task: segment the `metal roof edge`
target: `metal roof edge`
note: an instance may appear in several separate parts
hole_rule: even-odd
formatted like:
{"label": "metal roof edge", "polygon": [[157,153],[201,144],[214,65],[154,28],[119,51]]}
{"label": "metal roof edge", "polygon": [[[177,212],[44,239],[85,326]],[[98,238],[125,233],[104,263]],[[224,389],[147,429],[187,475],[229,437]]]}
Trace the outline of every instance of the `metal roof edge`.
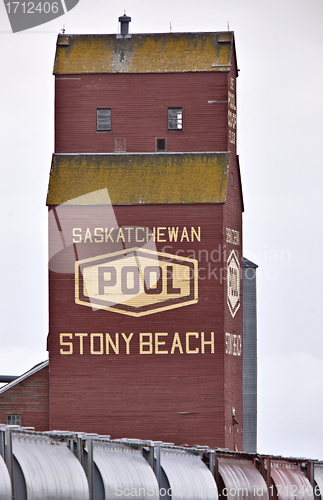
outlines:
{"label": "metal roof edge", "polygon": [[[230,35],[231,37],[234,35],[234,31],[219,30],[217,31],[192,31],[160,32],[155,32],[133,33],[128,33],[132,36],[143,36],[166,35],[182,35],[184,34],[189,35],[193,35],[202,34],[200,35],[210,34],[214,35],[215,34],[221,35],[223,34],[227,36]],[[109,36],[116,37],[116,33],[74,33],[66,33],[58,33],[57,40],[60,38],[64,38],[70,36]],[[218,40],[222,43],[231,43],[232,39],[230,40]]]}
{"label": "metal roof edge", "polygon": [[0,388],[0,394],[4,393],[5,392],[21,382],[27,378],[33,375],[42,369],[49,365],[49,360],[40,363],[36,365],[31,369],[23,374],[13,381]]}
{"label": "metal roof edge", "polygon": [[244,200],[243,195],[242,182],[241,175],[240,162],[239,155],[236,155],[237,163],[237,168],[239,180],[240,191],[241,201],[241,209],[243,213],[244,211]]}
{"label": "metal roof edge", "polygon": [[240,69],[238,67],[237,57],[236,50],[235,39],[234,32],[232,32],[232,49],[233,47],[232,56],[234,60],[234,62],[236,73],[236,78],[237,76],[238,78]]}
{"label": "metal roof edge", "polygon": [[122,152],[118,153],[114,152],[103,152],[99,153],[95,152],[70,153],[53,153],[53,157],[62,156],[85,156],[89,155],[98,156],[133,156],[138,155],[143,156],[147,155],[158,156],[166,155],[164,156],[173,155],[186,155],[195,154],[199,155],[212,154],[212,155],[217,154],[227,154],[230,152],[227,150],[225,151],[194,151],[180,152],[182,151],[174,152]]}
{"label": "metal roof edge", "polygon": [[246,268],[258,268],[259,266],[248,259],[244,257],[243,258],[243,267]]}

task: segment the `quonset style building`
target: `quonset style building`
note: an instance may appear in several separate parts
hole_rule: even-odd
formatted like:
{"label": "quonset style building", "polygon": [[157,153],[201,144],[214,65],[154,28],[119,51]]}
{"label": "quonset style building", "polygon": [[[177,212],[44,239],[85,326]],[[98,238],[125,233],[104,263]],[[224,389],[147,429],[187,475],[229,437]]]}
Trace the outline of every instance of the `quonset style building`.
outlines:
{"label": "quonset style building", "polygon": [[[49,429],[75,429],[102,434],[203,445],[243,450],[243,390],[242,223],[243,201],[238,157],[236,151],[236,79],[238,75],[233,32],[202,33],[128,34],[128,17],[123,15],[121,35],[58,35],[55,62],[55,144],[47,200],[49,210],[49,389],[48,422]],[[254,384],[245,403],[252,409],[245,440],[246,451],[256,451],[256,389]],[[257,380],[255,366],[245,376]],[[48,370],[47,362],[32,374]],[[36,425],[24,420],[21,425]],[[255,269],[245,260],[245,267]]]}

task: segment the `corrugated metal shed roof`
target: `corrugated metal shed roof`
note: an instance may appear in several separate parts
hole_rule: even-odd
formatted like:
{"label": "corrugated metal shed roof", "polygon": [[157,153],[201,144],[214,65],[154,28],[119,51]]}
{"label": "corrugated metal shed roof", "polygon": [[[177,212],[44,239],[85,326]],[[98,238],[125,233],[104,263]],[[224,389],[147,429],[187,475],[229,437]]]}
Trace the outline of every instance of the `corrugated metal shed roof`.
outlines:
{"label": "corrugated metal shed roof", "polygon": [[115,35],[59,35],[57,41],[57,47],[54,66],[54,74],[109,73],[153,73],[176,72],[196,72],[229,71],[231,66],[232,54],[234,54],[234,64],[236,65],[234,38],[233,32],[213,32],[211,33],[194,33],[134,34],[127,38],[121,38]]}
{"label": "corrugated metal shed roof", "polygon": [[[185,154],[146,154],[54,155],[52,163],[47,200],[47,205],[56,205],[65,203],[80,204],[80,200],[73,202],[75,198],[107,188],[112,205],[154,204],[159,203],[171,204],[194,203],[224,203],[226,196],[229,153],[187,153]],[[97,204],[97,202],[89,203],[89,197],[84,197],[84,204]]]}

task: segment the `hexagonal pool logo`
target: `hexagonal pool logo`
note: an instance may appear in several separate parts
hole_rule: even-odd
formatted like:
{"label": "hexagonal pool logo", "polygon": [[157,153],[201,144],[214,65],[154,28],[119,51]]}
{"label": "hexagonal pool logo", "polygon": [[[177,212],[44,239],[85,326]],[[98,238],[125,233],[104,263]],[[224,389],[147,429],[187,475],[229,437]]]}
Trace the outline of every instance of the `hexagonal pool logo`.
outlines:
{"label": "hexagonal pool logo", "polygon": [[240,264],[237,256],[235,251],[233,250],[230,255],[227,261],[227,303],[232,316],[234,317],[240,306]]}
{"label": "hexagonal pool logo", "polygon": [[135,248],[129,250],[117,252],[77,261],[75,265],[75,300],[77,304],[136,317],[139,317],[171,309],[195,304],[198,300],[198,264],[197,260],[145,249]]}

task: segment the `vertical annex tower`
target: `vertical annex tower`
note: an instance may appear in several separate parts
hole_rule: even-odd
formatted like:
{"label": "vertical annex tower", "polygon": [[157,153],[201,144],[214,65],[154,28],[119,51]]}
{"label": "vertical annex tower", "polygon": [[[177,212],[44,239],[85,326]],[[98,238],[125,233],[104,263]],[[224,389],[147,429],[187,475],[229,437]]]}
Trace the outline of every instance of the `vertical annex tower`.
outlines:
{"label": "vertical annex tower", "polygon": [[47,201],[49,208],[49,285],[50,325],[48,341],[50,372],[50,425],[53,430],[70,428],[120,437],[127,436],[156,440],[242,449],[242,231],[243,202],[238,158],[236,152],[236,79],[238,75],[233,32],[201,33],[129,34],[126,28],[121,35],[58,35],[55,62],[55,152],[53,156]]}

